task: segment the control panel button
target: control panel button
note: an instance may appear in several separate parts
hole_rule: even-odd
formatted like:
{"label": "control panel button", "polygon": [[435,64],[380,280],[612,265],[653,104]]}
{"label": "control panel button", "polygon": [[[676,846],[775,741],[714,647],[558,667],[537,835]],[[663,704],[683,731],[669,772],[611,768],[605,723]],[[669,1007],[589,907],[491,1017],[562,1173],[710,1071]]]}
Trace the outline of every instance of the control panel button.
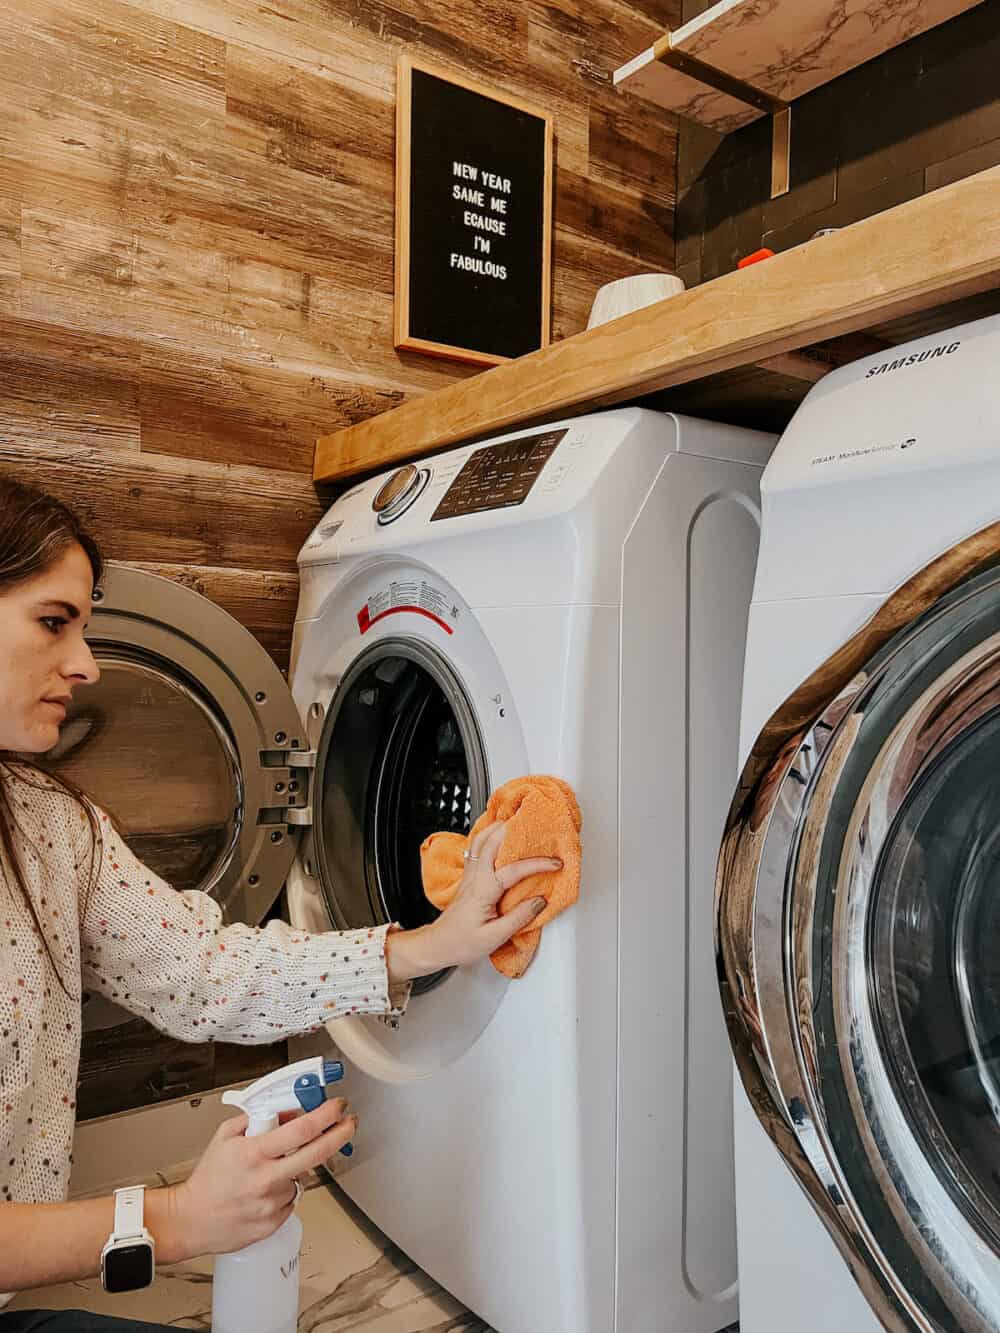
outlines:
{"label": "control panel button", "polygon": [[395,471],[379,490],[372,503],[372,507],[377,515],[378,526],[385,526],[395,521],[411,508],[423,492],[431,476],[431,468],[407,465]]}
{"label": "control panel button", "polygon": [[372,501],[372,508],[376,514],[380,515],[397,505],[401,505],[419,483],[420,475],[418,468],[411,463],[396,470],[381,487]]}

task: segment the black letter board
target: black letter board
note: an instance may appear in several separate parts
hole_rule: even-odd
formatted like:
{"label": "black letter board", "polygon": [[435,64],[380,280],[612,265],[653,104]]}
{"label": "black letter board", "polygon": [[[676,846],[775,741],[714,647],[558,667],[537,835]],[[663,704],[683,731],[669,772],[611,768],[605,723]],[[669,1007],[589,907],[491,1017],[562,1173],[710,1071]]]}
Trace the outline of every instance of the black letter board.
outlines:
{"label": "black letter board", "polygon": [[395,347],[491,366],[547,345],[550,338],[552,116],[405,56],[399,62],[397,91]]}

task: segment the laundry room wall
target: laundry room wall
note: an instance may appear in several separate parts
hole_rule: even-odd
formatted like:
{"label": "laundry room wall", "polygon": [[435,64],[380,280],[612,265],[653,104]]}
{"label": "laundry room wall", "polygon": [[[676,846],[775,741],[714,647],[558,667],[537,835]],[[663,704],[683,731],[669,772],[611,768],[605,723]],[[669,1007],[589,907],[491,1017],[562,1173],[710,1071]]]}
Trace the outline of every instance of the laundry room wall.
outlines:
{"label": "laundry room wall", "polygon": [[[677,270],[691,287],[732,270],[740,258],[766,245],[778,253],[809,239],[818,229],[848,225],[1000,162],[1000,95],[996,72],[1000,61],[1000,5],[988,1],[794,102],[792,115],[792,189],[786,197],[770,200],[770,126],[765,118],[722,140],[712,132],[685,124],[680,134],[677,229]],[[709,7],[708,0],[685,0],[685,21]]]}
{"label": "laundry room wall", "polygon": [[0,467],[44,484],[91,517],[111,556],[181,578],[220,602],[257,633],[284,667],[296,597],[295,554],[321,507],[309,479],[315,437],[472,372],[462,367],[392,349],[395,59],[405,49],[552,108],[557,134],[553,336],[581,330],[599,284],[640,270],[672,270],[676,134],[669,116],[614,94],[608,72],[675,19],[675,0],[133,0],[8,0],[0,42]]}
{"label": "laundry room wall", "polygon": [[[598,286],[636,271],[673,269],[676,129],[668,116],[613,93],[609,72],[676,17],[673,0],[163,0],[7,0],[0,29],[0,471],[33,481],[70,502],[88,518],[112,558],[178,579],[220,603],[253,631],[285,669],[297,596],[296,554],[323,507],[310,478],[315,437],[473,372],[466,368],[392,350],[395,66],[404,49],[551,108],[556,131],[553,327],[557,339],[581,330]],[[182,1053],[169,1054],[149,1033],[131,1037],[95,1066],[106,1105],[91,1098],[92,1113],[136,1102],[133,1072],[155,1057],[198,1088],[254,1076],[283,1058],[279,1050],[215,1047],[214,1063],[189,1078]]]}

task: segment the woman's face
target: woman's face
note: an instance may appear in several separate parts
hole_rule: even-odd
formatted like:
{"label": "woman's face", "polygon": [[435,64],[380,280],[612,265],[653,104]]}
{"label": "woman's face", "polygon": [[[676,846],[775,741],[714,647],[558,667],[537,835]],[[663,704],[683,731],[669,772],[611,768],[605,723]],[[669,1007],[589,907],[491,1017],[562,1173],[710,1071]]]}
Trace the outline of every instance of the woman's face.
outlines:
{"label": "woman's face", "polygon": [[84,637],[91,608],[93,585],[91,564],[82,548],[74,544],[48,570],[0,592],[0,749],[36,754],[46,752],[56,743],[70,698],[78,685],[97,682],[100,673]]}

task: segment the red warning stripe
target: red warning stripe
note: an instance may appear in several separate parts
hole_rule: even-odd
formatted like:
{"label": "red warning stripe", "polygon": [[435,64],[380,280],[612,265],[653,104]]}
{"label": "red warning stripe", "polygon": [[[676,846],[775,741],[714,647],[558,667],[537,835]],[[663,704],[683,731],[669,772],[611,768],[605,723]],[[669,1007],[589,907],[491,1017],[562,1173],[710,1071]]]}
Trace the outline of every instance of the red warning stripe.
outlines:
{"label": "red warning stripe", "polygon": [[413,605],[405,605],[389,608],[372,619],[367,603],[357,615],[359,630],[362,636],[375,625],[389,616],[402,613],[409,613],[423,616],[436,624],[449,635],[453,634],[453,629],[444,621],[424,608]]}

